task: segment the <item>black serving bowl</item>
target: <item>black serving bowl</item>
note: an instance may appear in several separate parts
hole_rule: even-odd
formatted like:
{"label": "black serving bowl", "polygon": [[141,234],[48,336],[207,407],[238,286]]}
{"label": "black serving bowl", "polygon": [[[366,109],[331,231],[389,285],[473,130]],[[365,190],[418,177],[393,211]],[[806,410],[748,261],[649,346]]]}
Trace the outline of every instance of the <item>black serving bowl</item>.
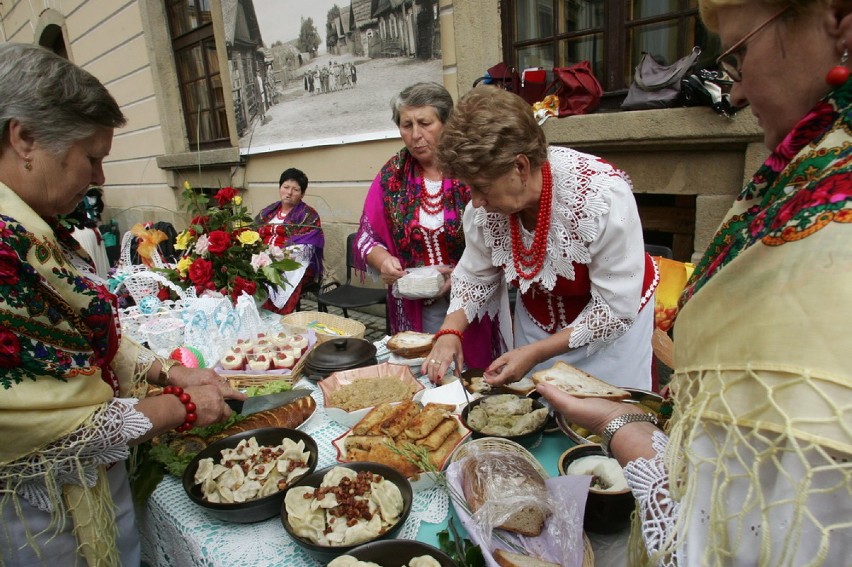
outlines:
{"label": "black serving bowl", "polygon": [[242,432],[217,441],[209,445],[195,456],[186,468],[183,475],[183,487],[190,499],[203,508],[212,516],[225,521],[237,523],[251,523],[266,520],[275,516],[280,512],[286,491],[282,490],[265,497],[240,503],[210,503],[203,498],[200,484],[196,484],[194,478],[201,459],[211,458],[218,464],[223,449],[236,447],[240,441],[254,437],[260,446],[274,446],[280,444],[284,438],[289,438],[296,442],[303,441],[306,449],[310,454],[308,464],[309,474],[316,469],[318,454],[318,450],[315,440],[305,433],[294,429],[271,427]]}
{"label": "black serving bowl", "polygon": [[365,544],[394,537],[400,530],[410,514],[413,497],[413,492],[410,482],[401,473],[390,467],[382,464],[371,462],[351,462],[349,463],[332,465],[308,474],[299,481],[288,487],[287,492],[292,488],[305,486],[318,488],[326,474],[335,467],[343,467],[357,471],[368,471],[380,475],[386,480],[396,485],[400,491],[403,499],[403,509],[397,522],[384,533],[372,539],[346,546],[328,546],[317,544],[295,534],[288,518],[285,503],[281,502],[280,511],[280,516],[284,528],[295,544],[304,549],[309,554],[324,564],[337,556],[347,554],[354,549]]}
{"label": "black serving bowl", "polygon": [[[462,421],[467,428],[471,430],[473,439],[488,437],[493,437],[510,440],[528,448],[534,445],[541,437],[544,430],[547,425],[548,419],[546,419],[535,429],[525,434],[513,436],[505,436],[483,433],[473,428],[468,422],[468,416],[471,410],[485,401],[498,395],[511,395],[521,399],[529,397],[515,394],[496,394],[482,397],[472,401],[463,408],[461,415]],[[532,399],[532,410],[547,408],[539,399]]]}
{"label": "black serving bowl", "polygon": [[457,563],[452,560],[448,555],[433,546],[414,540],[392,539],[377,541],[360,545],[346,554],[361,561],[377,563],[383,567],[405,567],[414,557],[429,556],[437,560],[441,567],[457,567]]}
{"label": "black serving bowl", "polygon": [[[623,402],[633,404],[647,413],[652,413],[658,418],[658,425],[663,426],[667,420],[671,412],[670,402],[663,399],[659,394],[649,391],[639,389],[627,388],[622,388],[631,394],[631,397]],[[596,444],[601,441],[595,435],[590,438],[582,434],[584,431],[574,424],[567,421],[559,412],[555,412],[556,424],[561,431],[574,442],[578,444]]]}
{"label": "black serving bowl", "polygon": [[[626,528],[630,522],[630,516],[635,507],[635,500],[630,488],[620,491],[604,491],[590,487],[585,506],[584,521],[584,527],[586,531],[594,533],[605,534],[618,532]],[[565,475],[567,469],[570,464],[582,458],[590,456],[606,456],[600,445],[592,444],[583,444],[574,446],[563,453],[558,460],[557,467],[560,475]]]}

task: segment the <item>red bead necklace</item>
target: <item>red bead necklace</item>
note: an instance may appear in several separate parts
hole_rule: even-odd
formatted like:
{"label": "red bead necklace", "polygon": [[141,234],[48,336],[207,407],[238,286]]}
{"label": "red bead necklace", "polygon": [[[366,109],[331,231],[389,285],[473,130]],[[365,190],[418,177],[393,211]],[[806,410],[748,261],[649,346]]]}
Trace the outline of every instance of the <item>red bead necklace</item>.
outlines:
{"label": "red bead necklace", "polygon": [[510,215],[511,242],[514,266],[519,277],[528,280],[532,279],[542,268],[547,250],[547,240],[551,219],[552,190],[553,186],[551,170],[548,161],[542,165],[542,187],[537,218],[532,245],[529,249],[524,246],[520,228],[521,222],[518,213]]}
{"label": "red bead necklace", "polygon": [[425,176],[422,181],[420,205],[425,211],[431,215],[437,215],[443,211],[443,195],[442,182],[441,184],[441,188],[436,196],[428,193]]}

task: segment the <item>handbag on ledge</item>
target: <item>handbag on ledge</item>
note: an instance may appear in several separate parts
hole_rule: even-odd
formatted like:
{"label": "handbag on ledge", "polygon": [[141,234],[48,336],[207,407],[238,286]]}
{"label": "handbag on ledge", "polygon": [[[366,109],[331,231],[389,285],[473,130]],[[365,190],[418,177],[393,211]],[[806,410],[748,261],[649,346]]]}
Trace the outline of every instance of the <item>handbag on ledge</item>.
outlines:
{"label": "handbag on ledge", "polygon": [[659,63],[649,53],[645,52],[635,69],[633,82],[630,86],[626,98],[620,107],[625,110],[655,109],[679,106],[681,102],[681,81],[691,72],[701,52],[700,47],[695,46],[690,54],[667,66]]}

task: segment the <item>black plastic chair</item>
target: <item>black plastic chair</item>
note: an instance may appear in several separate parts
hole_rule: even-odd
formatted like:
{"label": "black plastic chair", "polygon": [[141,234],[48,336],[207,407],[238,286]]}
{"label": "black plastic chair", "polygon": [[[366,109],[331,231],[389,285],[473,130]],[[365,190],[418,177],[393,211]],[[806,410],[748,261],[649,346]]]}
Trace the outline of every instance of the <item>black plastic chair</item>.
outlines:
{"label": "black plastic chair", "polygon": [[[317,294],[318,311],[328,312],[328,306],[336,307],[342,310],[343,316],[349,318],[348,310],[367,306],[387,303],[387,290],[383,288],[373,288],[354,285],[351,283],[354,266],[354,255],[353,246],[356,234],[352,233],[347,237],[346,246],[346,280],[344,284],[333,282],[322,287]],[[386,308],[386,331],[389,332],[387,314]]]}
{"label": "black plastic chair", "polygon": [[673,259],[673,253],[672,249],[666,246],[653,244],[645,244],[644,248],[647,253],[652,256],[657,256],[669,259]]}

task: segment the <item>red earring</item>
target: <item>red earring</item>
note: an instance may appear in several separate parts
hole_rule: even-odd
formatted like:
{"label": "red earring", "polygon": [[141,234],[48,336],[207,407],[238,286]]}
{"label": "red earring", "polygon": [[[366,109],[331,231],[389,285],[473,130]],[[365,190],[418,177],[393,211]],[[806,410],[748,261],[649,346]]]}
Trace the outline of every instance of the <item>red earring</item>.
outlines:
{"label": "red earring", "polygon": [[837,87],[841,86],[847,82],[850,76],[850,70],[845,65],[848,58],[848,51],[845,47],[839,65],[835,66],[829,70],[825,79],[827,84],[833,87]]}

